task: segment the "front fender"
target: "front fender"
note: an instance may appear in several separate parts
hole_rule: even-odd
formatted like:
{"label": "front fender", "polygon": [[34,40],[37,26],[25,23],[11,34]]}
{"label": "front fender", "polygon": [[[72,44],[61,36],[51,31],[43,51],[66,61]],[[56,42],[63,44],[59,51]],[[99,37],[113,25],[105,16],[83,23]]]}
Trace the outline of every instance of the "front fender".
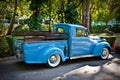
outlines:
{"label": "front fender", "polygon": [[47,47],[42,50],[44,51],[40,51],[42,52],[38,55],[37,61],[40,61],[42,63],[47,63],[48,58],[52,55],[55,54],[59,54],[63,62],[64,60],[65,62],[66,58],[64,54],[63,50],[59,49],[61,48],[55,47]]}
{"label": "front fender", "polygon": [[100,56],[102,52],[103,48],[105,48],[105,47],[109,49],[110,53],[111,51],[111,47],[109,43],[107,42],[99,42],[101,43],[97,43],[93,51],[93,55],[96,56]]}

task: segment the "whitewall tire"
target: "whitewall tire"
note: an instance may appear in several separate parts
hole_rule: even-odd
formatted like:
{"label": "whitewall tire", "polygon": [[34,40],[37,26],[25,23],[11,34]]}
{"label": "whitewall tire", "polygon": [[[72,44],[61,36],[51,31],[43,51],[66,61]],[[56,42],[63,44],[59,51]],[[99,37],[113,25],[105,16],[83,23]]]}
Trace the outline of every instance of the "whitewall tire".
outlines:
{"label": "whitewall tire", "polygon": [[61,60],[61,58],[59,54],[54,54],[50,56],[47,62],[47,65],[50,67],[56,67],[60,64]]}
{"label": "whitewall tire", "polygon": [[109,49],[107,48],[103,48],[103,50],[101,54],[101,58],[104,59],[108,59],[109,55]]}

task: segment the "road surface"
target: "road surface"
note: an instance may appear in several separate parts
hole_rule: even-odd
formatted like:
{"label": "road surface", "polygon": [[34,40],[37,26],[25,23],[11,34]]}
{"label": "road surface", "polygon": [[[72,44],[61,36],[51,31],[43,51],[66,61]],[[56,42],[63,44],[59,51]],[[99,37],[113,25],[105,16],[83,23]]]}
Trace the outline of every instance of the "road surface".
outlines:
{"label": "road surface", "polygon": [[111,55],[110,56],[108,60],[101,60],[100,58],[96,57],[96,58],[91,57],[76,59],[67,61],[60,64],[61,65],[55,68],[49,68],[45,66],[47,65],[41,64],[27,64],[18,59],[14,58],[1,59],[0,62],[0,80],[120,80],[120,55],[118,52],[117,54]]}

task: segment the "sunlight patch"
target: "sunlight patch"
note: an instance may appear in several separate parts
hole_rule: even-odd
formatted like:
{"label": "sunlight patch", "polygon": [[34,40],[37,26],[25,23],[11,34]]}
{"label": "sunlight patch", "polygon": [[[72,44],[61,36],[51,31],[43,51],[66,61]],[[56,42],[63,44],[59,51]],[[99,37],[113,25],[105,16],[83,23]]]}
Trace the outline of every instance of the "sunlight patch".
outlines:
{"label": "sunlight patch", "polygon": [[59,76],[53,79],[54,80],[67,80],[65,79],[69,80],[73,80],[72,79],[78,80],[82,77],[84,79],[89,79],[90,76],[95,74],[99,72],[101,69],[101,67],[99,66],[91,66],[87,65],[82,67],[81,67],[71,71],[67,73],[62,75],[63,76]]}

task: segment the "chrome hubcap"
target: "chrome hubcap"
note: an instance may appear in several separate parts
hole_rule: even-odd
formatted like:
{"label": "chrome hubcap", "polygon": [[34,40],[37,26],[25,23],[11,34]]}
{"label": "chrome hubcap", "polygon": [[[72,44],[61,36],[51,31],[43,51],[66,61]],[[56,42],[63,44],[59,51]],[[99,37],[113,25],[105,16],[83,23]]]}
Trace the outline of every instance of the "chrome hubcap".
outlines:
{"label": "chrome hubcap", "polygon": [[104,57],[107,56],[107,51],[104,49],[102,56]]}
{"label": "chrome hubcap", "polygon": [[49,60],[51,64],[52,63],[53,64],[57,62],[57,58],[54,54],[53,56],[51,56]]}

